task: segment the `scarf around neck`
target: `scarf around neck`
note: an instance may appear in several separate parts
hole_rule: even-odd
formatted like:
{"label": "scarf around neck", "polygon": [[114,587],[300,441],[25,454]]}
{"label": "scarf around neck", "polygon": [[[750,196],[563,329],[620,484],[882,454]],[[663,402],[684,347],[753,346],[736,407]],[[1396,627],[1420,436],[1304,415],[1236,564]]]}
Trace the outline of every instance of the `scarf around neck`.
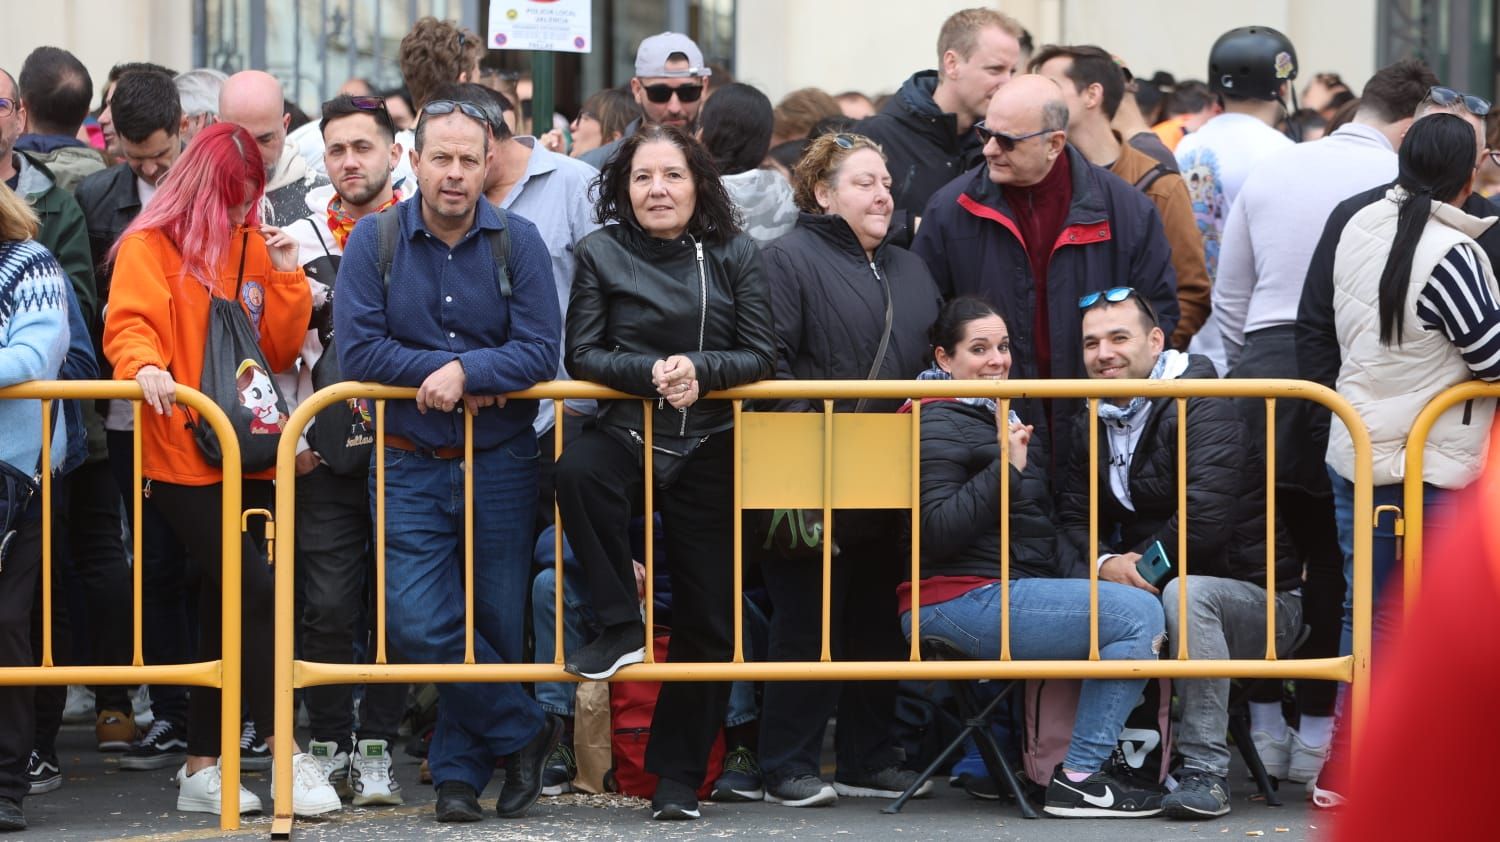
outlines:
{"label": "scarf around neck", "polygon": [[[1139,396],[1132,399],[1127,406],[1122,407],[1113,403],[1101,401],[1099,405],[1099,416],[1102,420],[1115,422],[1129,426],[1151,402],[1147,398]],[[1189,355],[1174,349],[1167,349],[1160,354],[1148,378],[1152,380],[1175,379],[1186,370]]]}
{"label": "scarf around neck", "polygon": [[[327,212],[327,225],[341,250],[345,248],[347,240],[353,229],[357,220],[346,212],[343,207],[342,197],[335,193],[329,202]],[[392,190],[392,198],[373,211],[377,213],[396,204],[401,200],[399,190]]]}

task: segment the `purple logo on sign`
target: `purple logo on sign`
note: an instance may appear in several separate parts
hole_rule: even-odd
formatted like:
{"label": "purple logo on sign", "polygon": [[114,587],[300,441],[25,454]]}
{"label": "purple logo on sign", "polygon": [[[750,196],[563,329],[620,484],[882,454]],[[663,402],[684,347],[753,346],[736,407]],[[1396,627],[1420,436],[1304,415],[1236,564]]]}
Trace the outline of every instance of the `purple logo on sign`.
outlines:
{"label": "purple logo on sign", "polygon": [[507,41],[507,36],[503,33],[497,33],[494,39],[496,46],[503,46]]}
{"label": "purple logo on sign", "polygon": [[583,49],[586,43],[585,39],[581,36],[576,36],[573,41],[575,48],[579,49]]}

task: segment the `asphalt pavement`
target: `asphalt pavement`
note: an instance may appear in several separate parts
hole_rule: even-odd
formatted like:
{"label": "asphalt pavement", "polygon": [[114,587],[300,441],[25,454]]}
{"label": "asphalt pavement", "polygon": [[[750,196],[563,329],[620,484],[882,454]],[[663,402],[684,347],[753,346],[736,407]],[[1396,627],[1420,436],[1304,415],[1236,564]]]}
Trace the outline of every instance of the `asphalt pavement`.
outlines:
{"label": "asphalt pavement", "polygon": [[[396,750],[396,777],[403,785],[407,805],[395,808],[346,808],[326,820],[298,820],[293,836],[299,840],[419,840],[441,835],[444,840],[557,840],[563,842],[651,839],[897,840],[964,839],[1084,842],[1125,840],[1260,839],[1269,842],[1324,839],[1332,818],[1304,801],[1300,785],[1283,784],[1284,807],[1270,808],[1249,798],[1254,789],[1238,766],[1231,781],[1234,809],[1225,817],[1205,822],[1171,822],[1155,818],[1128,820],[1023,820],[1012,804],[974,799],[941,781],[933,798],[911,801],[900,816],[882,815],[883,800],[843,799],[832,808],[797,809],[768,804],[704,804],[701,820],[678,823],[651,822],[647,802],[615,795],[542,798],[523,820],[501,820],[492,816],[474,825],[439,825],[432,820],[433,792],[417,783],[418,761]],[[55,792],[26,800],[24,807],[32,829],[17,837],[30,842],[115,839],[176,841],[218,838],[217,816],[177,812],[172,768],[144,773],[120,770],[117,755],[96,752],[91,726],[66,726],[58,741],[65,784]],[[270,818],[248,815],[234,838],[270,838]],[[270,774],[246,773],[245,785],[270,804]],[[491,811],[497,788],[493,784],[482,799]]]}

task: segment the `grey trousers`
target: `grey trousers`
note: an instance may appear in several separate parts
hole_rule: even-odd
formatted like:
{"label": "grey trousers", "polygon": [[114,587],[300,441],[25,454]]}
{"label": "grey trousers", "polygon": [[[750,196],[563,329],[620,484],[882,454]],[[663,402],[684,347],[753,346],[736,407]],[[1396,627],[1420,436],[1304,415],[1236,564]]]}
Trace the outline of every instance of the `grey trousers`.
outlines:
{"label": "grey trousers", "polygon": [[[1190,574],[1187,585],[1188,597],[1186,627],[1190,659],[1262,659],[1266,651],[1266,592],[1263,586],[1241,580]],[[1226,740],[1230,679],[1178,680],[1175,685],[1182,704],[1182,719],[1175,740],[1185,768],[1228,778],[1230,755]],[[1279,591],[1276,599],[1276,644],[1279,657],[1287,655],[1303,624],[1301,598],[1295,591]],[[1179,579],[1174,579],[1163,588],[1162,599],[1170,645],[1164,657],[1175,657],[1179,624]]]}

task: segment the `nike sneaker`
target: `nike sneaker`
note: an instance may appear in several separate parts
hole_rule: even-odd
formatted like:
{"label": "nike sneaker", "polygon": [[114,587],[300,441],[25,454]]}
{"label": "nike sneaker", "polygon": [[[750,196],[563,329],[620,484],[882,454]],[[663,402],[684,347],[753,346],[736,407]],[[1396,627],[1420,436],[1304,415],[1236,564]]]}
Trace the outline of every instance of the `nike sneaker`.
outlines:
{"label": "nike sneaker", "polygon": [[1154,816],[1162,811],[1163,790],[1136,780],[1121,779],[1104,771],[1095,772],[1082,782],[1069,781],[1060,764],[1055,770],[1046,792],[1044,810],[1047,814],[1061,817],[1126,818]]}

